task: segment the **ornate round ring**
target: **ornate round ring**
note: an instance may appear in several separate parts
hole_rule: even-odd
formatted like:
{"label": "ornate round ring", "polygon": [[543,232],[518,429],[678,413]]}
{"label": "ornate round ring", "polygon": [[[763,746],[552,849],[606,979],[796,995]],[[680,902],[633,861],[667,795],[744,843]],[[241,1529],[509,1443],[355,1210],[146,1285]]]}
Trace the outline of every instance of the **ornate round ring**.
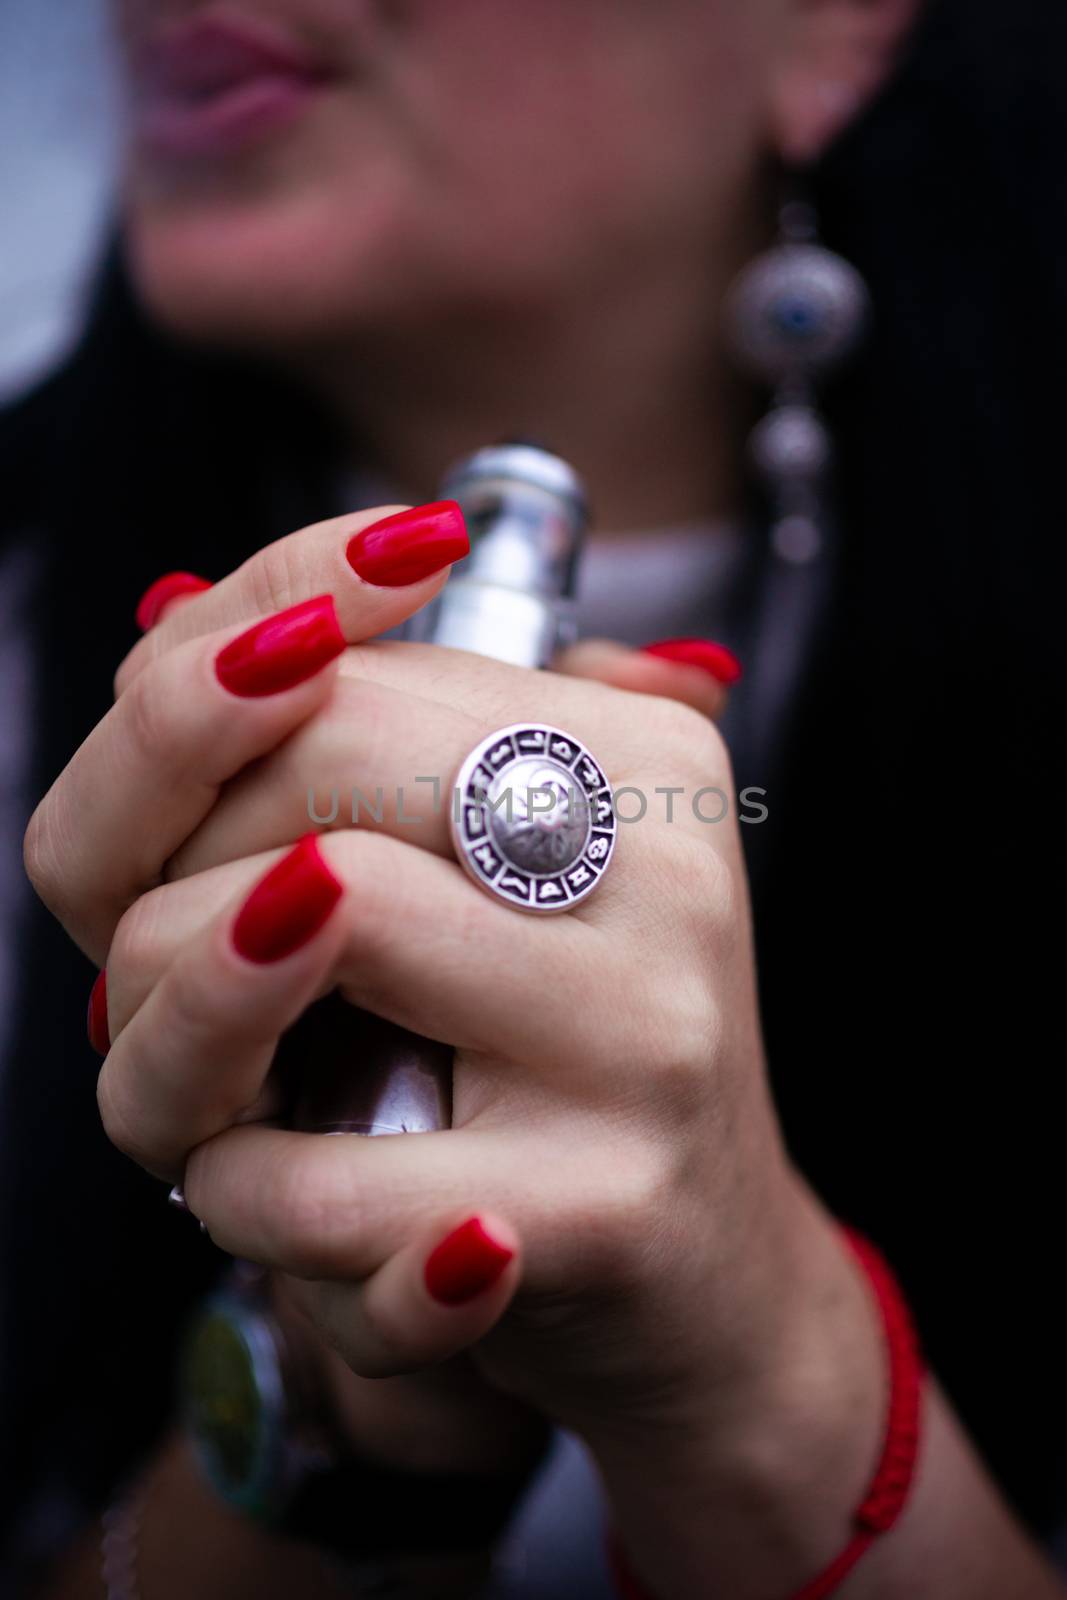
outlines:
{"label": "ornate round ring", "polygon": [[452,798],[451,829],[456,856],[473,879],[487,892],[517,909],[542,914],[566,911],[587,899],[601,880],[614,851],[617,823],[610,788],[602,769],[582,743],[562,730],[542,724],[522,723],[503,728],[480,742],[469,754],[459,770]]}

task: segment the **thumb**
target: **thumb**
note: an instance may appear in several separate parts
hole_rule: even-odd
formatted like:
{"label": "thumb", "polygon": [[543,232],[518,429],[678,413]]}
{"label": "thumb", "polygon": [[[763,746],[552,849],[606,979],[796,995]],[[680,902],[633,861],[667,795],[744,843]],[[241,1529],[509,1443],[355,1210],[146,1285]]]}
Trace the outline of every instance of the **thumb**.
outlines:
{"label": "thumb", "polygon": [[475,1344],[489,1332],[504,1313],[519,1284],[521,1272],[519,1239],[512,1228],[498,1216],[482,1212],[443,1230],[439,1225],[398,1251],[361,1284],[326,1282],[300,1285],[298,1296],[320,1335],[340,1353],[351,1370],[364,1377],[388,1377],[438,1364]]}
{"label": "thumb", "polygon": [[714,720],[724,712],[730,687],[739,680],[743,668],[728,647],[710,640],[688,638],[662,641],[635,650],[606,639],[583,640],[561,652],[553,664],[553,669],[566,675],[591,679],[633,692],[655,695],[684,703]]}

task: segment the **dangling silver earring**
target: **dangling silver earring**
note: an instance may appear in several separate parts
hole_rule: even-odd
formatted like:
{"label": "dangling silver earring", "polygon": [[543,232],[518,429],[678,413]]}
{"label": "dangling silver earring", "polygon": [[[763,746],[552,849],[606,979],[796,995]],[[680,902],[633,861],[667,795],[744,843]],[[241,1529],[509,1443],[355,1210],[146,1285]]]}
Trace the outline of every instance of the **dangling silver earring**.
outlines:
{"label": "dangling silver earring", "polygon": [[818,556],[826,536],[826,482],[832,454],[831,439],[817,403],[816,380],[847,356],[859,342],[869,316],[869,297],[863,278],[848,262],[819,243],[815,212],[807,202],[790,201],[781,208],[779,242],[743,269],[726,301],[727,331],[738,360],[773,391],[770,408],[749,436],[749,456],[768,489],[772,510],[771,546],[780,559],[801,566]]}

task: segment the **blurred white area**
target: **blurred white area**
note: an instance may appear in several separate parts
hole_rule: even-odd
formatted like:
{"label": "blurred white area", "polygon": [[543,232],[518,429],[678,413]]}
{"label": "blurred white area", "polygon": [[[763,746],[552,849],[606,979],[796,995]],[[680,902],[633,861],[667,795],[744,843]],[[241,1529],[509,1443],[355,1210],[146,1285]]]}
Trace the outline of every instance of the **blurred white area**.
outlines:
{"label": "blurred white area", "polygon": [[114,89],[109,67],[105,0],[0,0],[0,402],[23,390],[61,356],[77,334],[87,279],[94,265],[107,219],[114,157]]}

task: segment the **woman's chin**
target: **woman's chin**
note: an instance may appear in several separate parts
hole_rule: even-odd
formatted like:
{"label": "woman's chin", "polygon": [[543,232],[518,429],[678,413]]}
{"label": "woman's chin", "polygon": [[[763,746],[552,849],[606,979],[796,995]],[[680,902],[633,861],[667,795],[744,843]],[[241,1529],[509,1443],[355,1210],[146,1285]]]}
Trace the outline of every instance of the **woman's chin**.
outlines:
{"label": "woman's chin", "polygon": [[265,349],[323,336],[386,309],[384,299],[390,292],[390,275],[382,268],[379,249],[368,247],[368,239],[339,238],[335,210],[305,203],[282,212],[274,207],[129,205],[124,227],[126,257],[139,298],[156,321],[182,337],[240,348]]}
{"label": "woman's chin", "polygon": [[423,291],[412,279],[412,268],[434,254],[425,219],[427,207],[417,179],[392,150],[355,145],[343,162],[329,163],[304,141],[292,140],[252,161],[192,166],[181,174],[134,155],[125,177],[123,226],[133,280],[147,308],[163,325],[185,336],[252,349],[320,337],[380,316],[402,315],[405,304]]}
{"label": "woman's chin", "polygon": [[401,333],[457,319],[535,310],[568,292],[582,266],[582,231],[574,226],[574,211],[556,202],[533,208],[512,195],[490,205],[484,185],[434,186],[399,161],[373,158],[312,182],[302,167],[266,169],[242,182],[165,185],[146,172],[132,171],[125,191],[124,232],[133,281],[146,308],[164,326],[183,337],[266,353],[351,335]]}

